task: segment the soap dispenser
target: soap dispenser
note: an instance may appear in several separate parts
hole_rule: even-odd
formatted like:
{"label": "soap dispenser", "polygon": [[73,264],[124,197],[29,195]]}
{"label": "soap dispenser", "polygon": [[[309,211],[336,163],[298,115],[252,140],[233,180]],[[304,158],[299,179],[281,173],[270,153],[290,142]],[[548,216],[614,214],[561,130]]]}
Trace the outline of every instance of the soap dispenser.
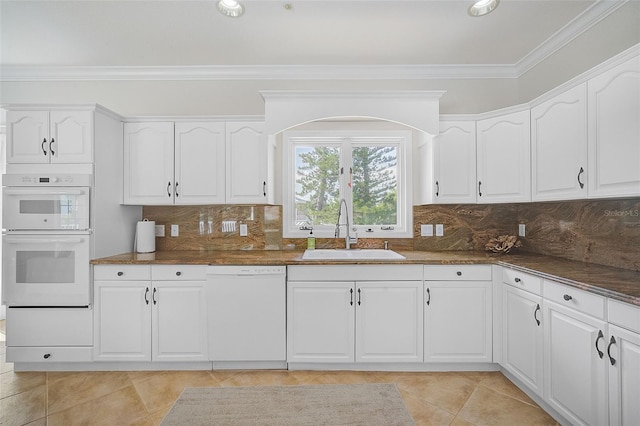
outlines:
{"label": "soap dispenser", "polygon": [[311,230],[307,240],[307,249],[315,249],[316,244],[316,240],[314,235],[313,234],[313,230]]}

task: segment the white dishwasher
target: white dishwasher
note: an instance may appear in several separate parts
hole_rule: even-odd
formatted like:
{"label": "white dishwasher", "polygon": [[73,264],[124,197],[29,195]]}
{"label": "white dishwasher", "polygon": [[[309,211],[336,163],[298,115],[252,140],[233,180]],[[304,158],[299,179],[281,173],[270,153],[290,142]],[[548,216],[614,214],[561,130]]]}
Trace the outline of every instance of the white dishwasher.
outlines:
{"label": "white dishwasher", "polygon": [[238,361],[286,361],[286,266],[224,266],[208,266],[206,272],[207,280],[209,351],[211,360],[215,362]]}

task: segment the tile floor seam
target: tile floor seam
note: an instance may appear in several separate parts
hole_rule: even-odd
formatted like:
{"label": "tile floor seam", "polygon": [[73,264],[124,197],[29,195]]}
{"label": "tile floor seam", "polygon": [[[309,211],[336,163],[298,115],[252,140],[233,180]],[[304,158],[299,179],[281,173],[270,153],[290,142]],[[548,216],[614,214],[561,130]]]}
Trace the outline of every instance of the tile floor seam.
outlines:
{"label": "tile floor seam", "polygon": [[[512,395],[510,395],[506,393],[492,387],[479,383],[478,387],[479,386],[483,386],[483,387],[501,395],[515,400],[519,402],[521,402],[535,408],[540,408],[537,404],[537,403],[532,404],[529,402],[523,400]],[[510,381],[509,379],[510,383],[514,383]],[[524,394],[528,397],[528,395]]]}
{"label": "tile floor seam", "polygon": [[[82,402],[51,413],[49,413],[49,392],[48,379],[47,381],[47,392],[45,396],[46,404],[46,410],[47,416],[60,413],[79,405],[90,402],[123,390],[129,386],[133,385],[133,383],[114,389],[110,392],[102,394],[86,400]],[[71,373],[76,373],[80,374],[95,373],[95,372],[86,371],[70,372]],[[65,378],[57,379],[57,382],[65,380]],[[127,379],[130,380],[129,376],[127,374]],[[105,373],[100,371],[96,373]],[[47,375],[48,378],[48,372]]]}
{"label": "tile floor seam", "polygon": [[[151,417],[151,412],[144,399],[141,395],[138,388],[135,383],[128,374],[127,375],[132,383],[132,385],[136,394],[142,403],[148,416]],[[140,381],[148,380],[147,379],[147,378],[144,379]]]}
{"label": "tile floor seam", "polygon": [[[478,382],[472,392],[470,392],[468,396],[465,400],[465,401],[460,407],[456,413],[452,413],[454,414],[454,419],[457,417],[464,408],[467,403],[468,403],[472,396],[477,390],[480,385]],[[467,421],[468,423],[472,423],[466,420],[464,421]]]}

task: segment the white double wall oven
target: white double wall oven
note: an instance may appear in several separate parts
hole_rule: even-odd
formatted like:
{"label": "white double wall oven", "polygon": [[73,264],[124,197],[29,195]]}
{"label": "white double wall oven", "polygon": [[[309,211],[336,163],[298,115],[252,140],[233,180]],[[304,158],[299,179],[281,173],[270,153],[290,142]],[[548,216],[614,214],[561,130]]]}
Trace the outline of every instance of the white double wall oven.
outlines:
{"label": "white double wall oven", "polygon": [[9,308],[32,307],[88,307],[91,303],[90,266],[91,239],[90,216],[90,192],[92,176],[88,174],[8,174],[3,176],[3,289],[2,300]]}

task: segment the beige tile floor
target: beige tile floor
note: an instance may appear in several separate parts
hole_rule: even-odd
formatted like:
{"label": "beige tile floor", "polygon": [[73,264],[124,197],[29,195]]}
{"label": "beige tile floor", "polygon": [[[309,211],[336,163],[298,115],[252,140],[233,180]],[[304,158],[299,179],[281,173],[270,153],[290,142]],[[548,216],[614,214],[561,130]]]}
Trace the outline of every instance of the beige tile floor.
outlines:
{"label": "beige tile floor", "polygon": [[158,425],[186,386],[242,386],[353,383],[395,383],[417,425],[556,425],[555,421],[499,372],[451,373],[343,372],[297,371],[188,371],[120,372],[49,372],[13,372],[13,364],[5,362],[5,348],[4,335],[0,334],[0,425]]}

